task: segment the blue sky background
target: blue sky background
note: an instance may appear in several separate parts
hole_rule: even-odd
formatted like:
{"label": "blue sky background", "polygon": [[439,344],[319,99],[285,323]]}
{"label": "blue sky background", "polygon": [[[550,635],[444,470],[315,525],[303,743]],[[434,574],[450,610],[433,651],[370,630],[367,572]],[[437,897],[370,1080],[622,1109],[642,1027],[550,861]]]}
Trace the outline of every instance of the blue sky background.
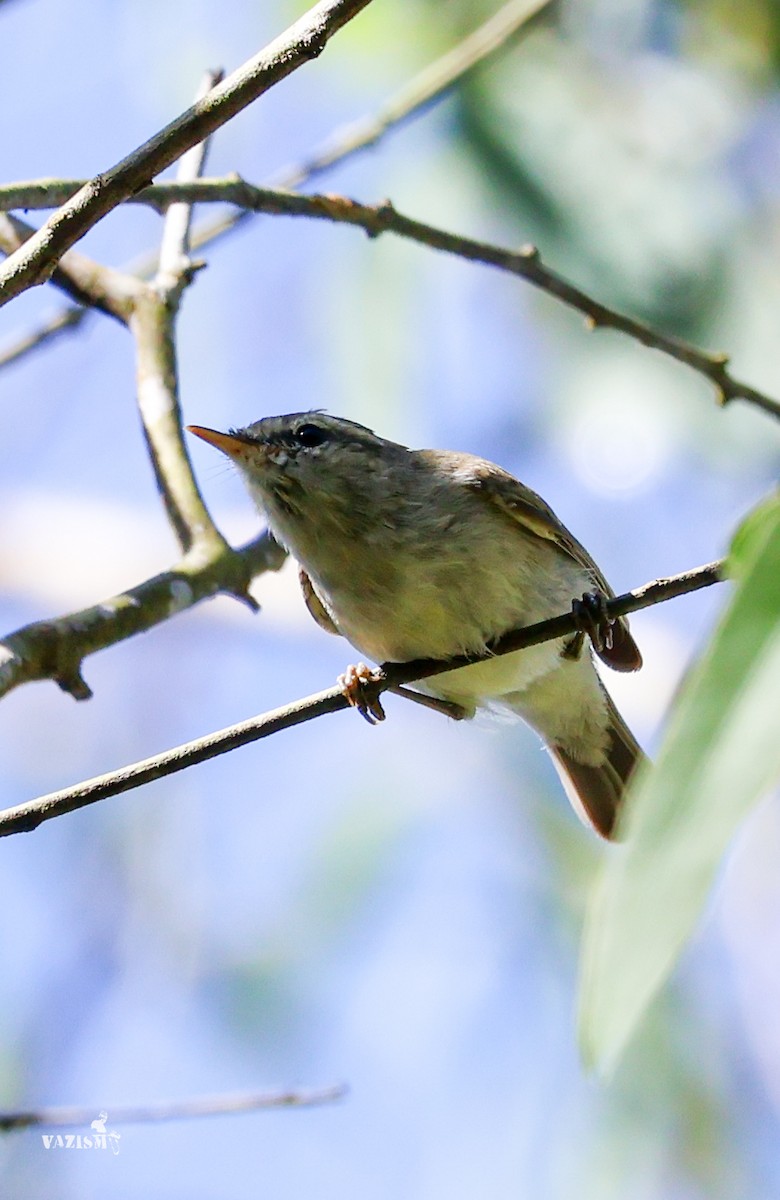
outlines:
{"label": "blue sky background", "polygon": [[[65,1104],[115,1105],[214,1092],[348,1082],[350,1095],[334,1107],[122,1129],[121,1154],[46,1151],[32,1131],[0,1143],[3,1194],[36,1197],[393,1197],[690,1200],[774,1195],[778,1186],[780,809],[771,797],[741,833],[695,943],[609,1086],[583,1074],[574,1020],[579,932],[595,869],[609,851],[575,821],[537,739],[524,727],[483,720],[460,726],[391,698],[385,725],[373,730],[351,714],[326,718],[0,844],[0,1107]],[[778,431],[769,418],[738,403],[720,411],[703,380],[612,333],[587,333],[580,319],[518,281],[385,237],[291,219],[258,218],[214,248],[185,299],[178,332],[185,419],[219,428],[317,405],[406,443],[469,450],[495,459],[542,492],[621,590],[720,556],[739,520],[777,476]],[[395,206],[426,221],[508,246],[536,240],[550,265],[599,295],[700,344],[732,352],[736,373],[778,395],[780,105],[774,75],[772,5],[755,0],[733,26],[725,6],[579,0],[433,110],[316,185]],[[0,374],[0,622],[4,630],[97,601],[166,567],[176,553],[143,451],[127,332],[101,317]],[[310,622],[289,567],[257,582],[260,616],[222,597],[85,663],[95,699],[80,705],[44,682],[14,691],[0,706],[0,798],[4,807],[133,760],[329,685],[353,653]],[[0,8],[5,56],[2,179],[90,175],[114,163],[189,104],[205,67],[239,65],[302,11],[302,5],[16,1]],[[491,8],[377,0],[320,58],[277,87],[215,137],[208,168],[258,181],[305,156],[338,125],[373,109]],[[632,623],[647,663],[640,675],[607,680],[624,714],[651,752],[679,678],[715,621],[725,593],[712,591],[639,613]],[[192,455],[211,509],[226,535],[240,541],[258,526],[239,479],[204,445]],[[136,208],[111,215],[81,243],[85,252],[119,266],[157,243],[160,219]],[[0,311],[0,341],[11,339],[62,304],[54,290],[35,289]]]}

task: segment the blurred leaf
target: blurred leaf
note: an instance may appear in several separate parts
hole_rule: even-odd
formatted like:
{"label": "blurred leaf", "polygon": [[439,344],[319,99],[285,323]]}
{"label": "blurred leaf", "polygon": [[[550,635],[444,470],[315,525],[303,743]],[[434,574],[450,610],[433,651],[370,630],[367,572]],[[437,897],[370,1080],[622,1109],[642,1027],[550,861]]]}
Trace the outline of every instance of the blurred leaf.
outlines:
{"label": "blurred leaf", "polygon": [[723,291],[724,250],[736,218],[731,185],[724,166],[734,141],[734,116],[722,96],[722,87],[685,60],[655,55],[635,46],[630,60],[595,54],[588,41],[542,26],[457,93],[461,134],[480,165],[480,178],[496,191],[495,205],[504,220],[513,214],[522,240],[537,241],[550,262],[566,263],[566,273],[613,304],[630,307],[638,315],[693,340]]}
{"label": "blurred leaf", "polygon": [[670,973],[697,920],[725,852],[740,822],[780,775],[780,728],[777,681],[780,677],[780,503],[775,496],[750,515],[735,538],[739,580],[730,603],[703,658],[691,672],[679,698],[656,766],[640,775],[627,808],[626,844],[614,848],[593,896],[584,934],[579,1034],[585,1060],[607,1072],[615,1063],[649,1003]]}
{"label": "blurred leaf", "polygon": [[754,509],[743,522],[733,538],[728,559],[728,572],[733,579],[742,578],[749,569],[753,559],[760,550],[764,542],[768,541],[780,518],[780,489],[771,494]]}
{"label": "blurred leaf", "polygon": [[740,0],[739,5],[730,0],[677,0],[680,10],[690,13],[691,21],[689,28],[683,32],[683,41],[690,53],[715,63],[723,70],[740,73],[744,76],[762,81],[764,77],[780,69],[780,9],[775,0]]}

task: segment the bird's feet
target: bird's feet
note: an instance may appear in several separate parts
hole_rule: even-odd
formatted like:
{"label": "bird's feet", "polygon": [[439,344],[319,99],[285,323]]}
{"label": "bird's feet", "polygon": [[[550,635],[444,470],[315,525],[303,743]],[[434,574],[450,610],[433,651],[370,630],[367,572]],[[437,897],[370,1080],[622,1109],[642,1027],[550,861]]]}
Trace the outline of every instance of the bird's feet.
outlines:
{"label": "bird's feet", "polygon": [[613,648],[613,631],[614,619],[609,617],[607,610],[607,598],[603,592],[595,591],[583,594],[581,598],[572,600],[572,612],[576,620],[578,628],[573,637],[565,644],[564,655],[570,658],[580,658],[585,635],[590,638],[596,651],[600,654]]}
{"label": "bird's feet", "polygon": [[356,665],[350,665],[337,681],[347,701],[372,725],[385,720],[385,714],[374,686],[379,680],[381,674],[361,662]]}

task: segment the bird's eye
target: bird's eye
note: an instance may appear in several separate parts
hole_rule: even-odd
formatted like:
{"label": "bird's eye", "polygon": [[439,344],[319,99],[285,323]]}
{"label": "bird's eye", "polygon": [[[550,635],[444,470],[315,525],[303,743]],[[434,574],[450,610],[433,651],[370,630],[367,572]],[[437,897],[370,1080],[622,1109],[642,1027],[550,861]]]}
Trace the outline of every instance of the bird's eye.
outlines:
{"label": "bird's eye", "polygon": [[305,423],[296,429],[293,436],[296,443],[300,446],[306,448],[311,448],[321,445],[327,438],[327,432],[321,427],[312,423]]}

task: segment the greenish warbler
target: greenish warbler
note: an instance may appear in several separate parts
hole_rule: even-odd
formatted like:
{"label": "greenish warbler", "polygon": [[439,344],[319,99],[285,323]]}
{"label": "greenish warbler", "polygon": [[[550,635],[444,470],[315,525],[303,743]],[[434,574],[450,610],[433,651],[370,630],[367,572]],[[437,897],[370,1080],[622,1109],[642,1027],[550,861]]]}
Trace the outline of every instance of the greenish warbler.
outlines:
{"label": "greenish warbler", "polygon": [[[228,434],[193,425],[189,430],[225,453],[238,466],[273,535],[299,561],[301,585],[309,611],[324,629],[344,636],[359,651],[379,663],[482,652],[500,634],[568,611],[575,597],[613,595],[593,559],[538,495],[493,463],[465,453],[408,449],[348,420],[312,411],[266,418]],[[542,736],[576,811],[605,837],[612,833],[625,787],[642,754],[598,676],[590,647],[579,633],[441,674],[416,687],[473,713],[480,707],[503,707],[519,715]],[[599,657],[616,671],[636,671],[643,660],[623,618],[608,626],[594,622],[592,643]]]}

